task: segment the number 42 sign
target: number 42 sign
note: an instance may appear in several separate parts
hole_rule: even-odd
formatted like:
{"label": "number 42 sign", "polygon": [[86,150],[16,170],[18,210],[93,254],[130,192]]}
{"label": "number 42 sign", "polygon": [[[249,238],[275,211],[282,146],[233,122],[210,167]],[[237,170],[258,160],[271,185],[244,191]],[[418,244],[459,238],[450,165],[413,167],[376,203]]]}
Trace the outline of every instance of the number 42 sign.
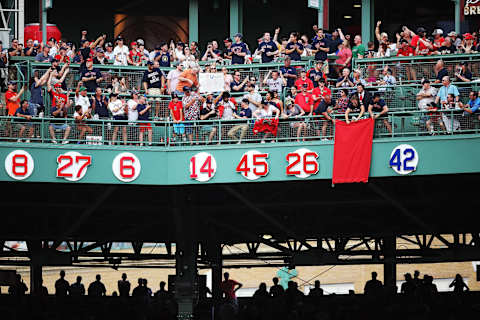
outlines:
{"label": "number 42 sign", "polygon": [[390,158],[389,165],[396,173],[403,175],[409,174],[417,169],[419,159],[418,154],[414,147],[410,145],[406,144],[402,144],[395,147],[391,154]]}

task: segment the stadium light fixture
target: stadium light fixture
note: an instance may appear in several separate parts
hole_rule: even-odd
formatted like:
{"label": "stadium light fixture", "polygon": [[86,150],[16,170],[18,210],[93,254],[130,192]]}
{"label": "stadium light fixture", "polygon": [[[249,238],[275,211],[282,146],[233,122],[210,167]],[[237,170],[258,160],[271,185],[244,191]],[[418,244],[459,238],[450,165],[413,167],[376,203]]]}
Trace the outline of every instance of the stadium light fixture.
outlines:
{"label": "stadium light fixture", "polygon": [[361,8],[361,4],[354,4],[353,7],[356,8]]}
{"label": "stadium light fixture", "polygon": [[268,240],[269,240],[273,238],[272,235],[268,234],[264,234],[262,237],[263,239]]}
{"label": "stadium light fixture", "polygon": [[344,19],[352,19],[352,16],[348,15],[346,15],[345,14]]}

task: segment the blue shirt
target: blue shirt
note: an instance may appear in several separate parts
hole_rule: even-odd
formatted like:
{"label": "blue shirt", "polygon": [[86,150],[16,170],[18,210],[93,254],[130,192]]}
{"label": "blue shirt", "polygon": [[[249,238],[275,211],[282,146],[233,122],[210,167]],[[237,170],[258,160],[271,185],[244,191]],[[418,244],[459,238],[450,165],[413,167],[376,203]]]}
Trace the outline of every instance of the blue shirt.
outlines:
{"label": "blue shirt", "polygon": [[480,109],[480,98],[478,97],[474,100],[469,100],[469,102],[467,103],[470,108],[473,113],[474,111],[474,113],[478,111],[480,112],[479,107]]}
{"label": "blue shirt", "polygon": [[156,54],[155,59],[159,56],[160,56],[159,63],[160,66],[163,67],[170,67],[170,56],[168,52],[164,53],[165,52],[160,52]]}
{"label": "blue shirt", "polygon": [[140,112],[144,110],[147,106],[142,104],[138,104],[137,106],[138,116],[138,120],[141,120],[146,121],[150,120],[150,113],[151,109],[150,109],[143,114],[140,114]]}
{"label": "blue shirt", "polygon": [[240,56],[236,53],[247,53],[247,47],[245,43],[243,42],[239,42],[241,43],[236,43],[232,44],[231,48],[232,54],[232,64],[244,64],[245,60],[245,58],[244,56]]}
{"label": "blue shirt", "polygon": [[36,104],[43,106],[44,102],[43,104],[42,87],[43,86],[36,86],[35,82],[31,84],[30,91],[31,95],[30,100],[30,102]]}
{"label": "blue shirt", "polygon": [[15,115],[17,116],[19,114],[29,116],[33,116],[33,114],[31,113],[29,108],[28,107],[25,111],[22,107],[20,107],[16,110]]}
{"label": "blue shirt", "polygon": [[[293,52],[289,54],[291,60],[296,61],[300,61],[301,59],[301,57],[297,50],[294,50]],[[295,43],[291,42],[287,42],[289,43],[286,46],[286,50],[290,50],[294,48]],[[299,42],[297,42],[298,47],[300,50],[304,50],[304,45]]]}
{"label": "blue shirt", "polygon": [[[285,66],[280,68],[280,72],[284,74],[284,75],[287,74],[297,75],[297,72],[295,68],[291,66],[287,67],[286,68]],[[293,78],[288,77],[287,79],[286,77],[287,83],[287,87],[293,87],[295,82],[295,79]]]}
{"label": "blue shirt", "polygon": [[274,52],[278,50],[278,48],[276,44],[272,41],[267,42],[263,41],[264,42],[261,42],[258,49],[260,50],[264,49],[264,51],[261,56],[262,58],[262,63],[268,63],[272,61],[273,61],[274,57],[273,55],[269,56],[266,55],[267,52]]}
{"label": "blue shirt", "polygon": [[[327,42],[326,39],[322,39],[320,40],[314,41],[312,45],[314,49],[314,50],[318,50],[315,54],[315,60],[320,61],[325,61],[327,58],[327,52],[318,49],[320,48],[324,48],[322,49],[328,48]],[[318,48],[317,46],[318,44]]]}
{"label": "blue shirt", "polygon": [[251,112],[250,108],[246,108],[246,109],[241,108],[241,110],[237,112],[237,115],[241,117],[251,118],[252,116],[252,110]]}
{"label": "blue shirt", "polygon": [[448,87],[442,86],[439,90],[437,94],[437,97],[440,97],[440,101],[446,101],[447,99],[448,94],[454,94],[455,97],[459,96],[459,92],[457,87],[454,85],[449,85]]}

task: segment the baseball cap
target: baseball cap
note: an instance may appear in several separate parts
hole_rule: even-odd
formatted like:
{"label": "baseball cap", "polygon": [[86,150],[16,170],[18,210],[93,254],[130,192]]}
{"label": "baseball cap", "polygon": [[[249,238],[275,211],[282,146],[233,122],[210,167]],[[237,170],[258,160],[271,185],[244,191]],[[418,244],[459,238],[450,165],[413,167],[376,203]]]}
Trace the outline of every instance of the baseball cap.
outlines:
{"label": "baseball cap", "polygon": [[136,41],[138,45],[144,45],[145,44],[143,39],[139,38],[141,39],[137,39],[137,41]]}
{"label": "baseball cap", "polygon": [[54,86],[54,87],[59,88],[61,87],[61,83],[56,83]]}
{"label": "baseball cap", "polygon": [[457,33],[454,31],[452,31],[448,33],[448,37],[449,35],[450,37],[453,36],[457,36]]}
{"label": "baseball cap", "polygon": [[177,93],[173,92],[171,95],[172,99],[177,98],[179,97]]}
{"label": "baseball cap", "polygon": [[138,95],[138,92],[136,90],[132,90],[131,95],[132,99],[134,96],[134,95]]}
{"label": "baseball cap", "polygon": [[104,53],[104,50],[101,48],[99,46],[96,50],[96,52],[100,53]]}
{"label": "baseball cap", "polygon": [[191,88],[187,86],[184,86],[183,89],[184,92],[186,92],[189,91],[187,92],[191,91]]}
{"label": "baseball cap", "polygon": [[232,42],[232,39],[230,37],[226,37],[228,38],[224,39],[223,43],[224,41],[224,43],[231,42]]}
{"label": "baseball cap", "polygon": [[87,89],[87,88],[83,86],[79,88],[79,92],[86,91]]}
{"label": "baseball cap", "polygon": [[472,34],[470,33],[465,33],[463,36],[465,40],[473,40],[474,38]]}
{"label": "baseball cap", "polygon": [[9,80],[8,85],[16,85],[16,82],[14,81],[10,81]]}
{"label": "baseball cap", "polygon": [[116,39],[116,41],[122,40],[123,42],[124,38],[122,36],[118,36]]}
{"label": "baseball cap", "polygon": [[422,85],[426,83],[430,83],[430,80],[427,78],[423,78],[425,79],[422,79],[421,83]]}
{"label": "baseball cap", "polygon": [[418,27],[420,28],[417,28],[417,33],[422,33],[426,32],[426,29],[422,27]]}
{"label": "baseball cap", "polygon": [[148,61],[147,64],[148,65],[153,65],[153,62],[152,61]]}
{"label": "baseball cap", "polygon": [[433,35],[441,35],[443,34],[443,30],[441,29],[435,29],[432,34]]}
{"label": "baseball cap", "polygon": [[138,44],[134,41],[130,43],[130,46],[135,46]]}
{"label": "baseball cap", "polygon": [[66,50],[67,48],[62,46],[62,47],[59,48],[59,50]]}
{"label": "baseball cap", "polygon": [[177,42],[177,45],[184,46],[184,43],[182,42]]}
{"label": "baseball cap", "polygon": [[52,37],[48,40],[51,41],[56,42],[56,39],[53,37]]}
{"label": "baseball cap", "polygon": [[89,62],[93,62],[93,59],[91,58],[89,58],[85,61]]}
{"label": "baseball cap", "polygon": [[107,42],[105,46],[108,47],[113,47],[113,44],[111,42]]}
{"label": "baseball cap", "polygon": [[243,35],[241,33],[237,33],[233,36],[236,37],[243,38]]}

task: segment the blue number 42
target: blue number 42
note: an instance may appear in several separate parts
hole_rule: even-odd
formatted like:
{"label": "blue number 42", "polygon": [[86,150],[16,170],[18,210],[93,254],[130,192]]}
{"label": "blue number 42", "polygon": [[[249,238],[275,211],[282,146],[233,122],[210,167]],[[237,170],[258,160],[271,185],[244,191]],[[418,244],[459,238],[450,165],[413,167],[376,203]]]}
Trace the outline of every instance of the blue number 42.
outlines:
{"label": "blue number 42", "polygon": [[396,149],[390,160],[389,165],[392,167],[396,167],[399,172],[402,168],[402,164],[403,164],[403,169],[405,171],[411,171],[415,170],[415,167],[408,166],[408,162],[414,159],[415,155],[415,151],[413,149],[409,148],[404,150],[403,155],[407,156],[407,157],[403,159],[403,163],[402,162],[401,159],[401,154],[400,149]]}

